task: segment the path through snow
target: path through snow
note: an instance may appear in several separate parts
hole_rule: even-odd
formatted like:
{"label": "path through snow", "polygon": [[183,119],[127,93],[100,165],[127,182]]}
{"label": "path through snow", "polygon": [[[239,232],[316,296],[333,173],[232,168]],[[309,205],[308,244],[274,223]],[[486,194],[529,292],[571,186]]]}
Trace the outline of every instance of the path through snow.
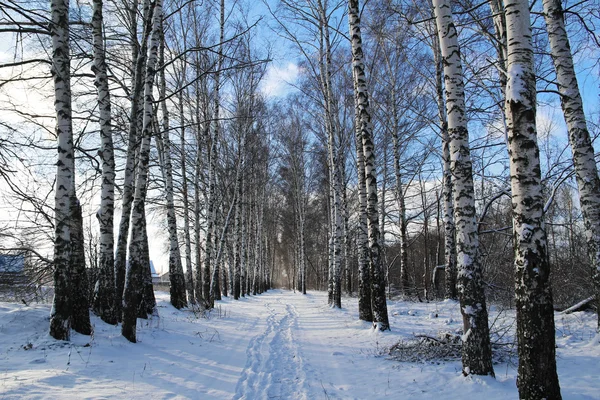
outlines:
{"label": "path through snow", "polygon": [[[432,399],[483,398],[487,400],[517,398],[514,364],[495,365],[497,377],[462,377],[460,361],[437,363],[400,363],[387,359],[383,350],[400,340],[411,338],[415,334],[435,335],[441,331],[457,333],[461,326],[457,303],[447,301],[431,303],[390,302],[388,306],[393,332],[375,333],[368,323],[358,320],[356,299],[344,298],[342,310],[330,309],[326,304],[326,293],[312,292],[305,296],[288,291],[274,290],[267,293],[238,300],[223,299],[208,319],[200,318],[189,310],[178,311],[169,305],[167,293],[157,292],[161,318],[149,321],[139,321],[138,332],[139,343],[131,344],[120,336],[119,328],[107,325],[93,317],[95,328],[93,337],[74,334],[71,342],[56,342],[47,335],[49,305],[30,305],[0,302],[0,399],[186,399],[387,399],[391,398]],[[564,399],[599,399],[600,387],[597,373],[600,369],[600,339],[594,332],[594,319],[591,314],[576,313],[567,316],[557,315],[558,368]],[[491,321],[508,327],[514,318],[513,312],[499,314],[492,306]]]}

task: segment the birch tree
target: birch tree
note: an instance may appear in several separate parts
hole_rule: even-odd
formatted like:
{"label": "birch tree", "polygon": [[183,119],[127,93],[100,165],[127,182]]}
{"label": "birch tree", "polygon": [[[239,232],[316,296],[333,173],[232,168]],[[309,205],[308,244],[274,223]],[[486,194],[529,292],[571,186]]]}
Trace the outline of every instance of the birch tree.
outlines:
{"label": "birch tree", "polygon": [[359,209],[357,234],[358,282],[358,297],[359,319],[373,323],[371,280],[369,262],[368,224],[367,219],[367,202],[366,185],[365,166],[359,117],[359,111],[356,104],[355,121],[355,141],[356,153],[358,197]]}
{"label": "birch tree", "polygon": [[[205,257],[202,277],[203,281],[203,287],[202,292],[209,307],[212,308],[214,304],[214,292],[211,292],[211,264],[215,256],[216,249],[215,246],[216,239],[215,235],[216,203],[216,195],[215,191],[217,167],[218,149],[218,144],[221,122],[219,118],[221,101],[220,93],[221,85],[221,72],[224,60],[223,53],[224,30],[225,16],[225,1],[220,0],[220,28],[219,45],[217,67],[214,79],[214,115],[212,127],[208,132],[210,136],[208,142],[209,148],[208,173],[207,216],[206,215],[207,223],[205,245]],[[219,267],[216,265],[212,265],[213,270]],[[216,279],[218,279],[218,269],[216,272]]]}
{"label": "birch tree", "polygon": [[323,98],[324,123],[327,136],[329,177],[330,187],[330,222],[331,226],[330,237],[330,258],[328,294],[329,304],[334,307],[341,308],[341,281],[343,212],[341,203],[342,193],[342,188],[339,153],[337,147],[337,141],[339,124],[337,120],[337,109],[332,86],[332,61],[328,1],[317,0],[317,7],[320,43],[319,66],[319,76]]}
{"label": "birch tree", "polygon": [[365,181],[367,201],[366,206],[368,229],[369,253],[371,284],[371,299],[373,314],[373,323],[375,328],[384,331],[390,329],[387,310],[387,304],[385,294],[385,282],[380,244],[377,186],[377,177],[375,165],[375,157],[369,97],[366,81],[360,24],[359,4],[357,0],[348,0],[348,18],[352,49],[352,66],[354,82],[355,100],[357,115],[357,121],[360,127],[362,145],[365,167]]}
{"label": "birch tree", "polygon": [[571,48],[565,25],[563,8],[560,0],[543,0],[544,14],[550,45],[552,59],[555,67],[557,84],[560,95],[562,109],[567,126],[576,175],[581,209],[583,214],[588,249],[592,265],[592,275],[596,289],[597,315],[597,326],[600,331],[600,181],[590,134],[587,125],[580,92],[575,71]]}
{"label": "birch tree", "polygon": [[94,311],[104,321],[110,324],[117,324],[117,313],[115,307],[114,250],[114,233],[113,229],[114,211],[114,195],[115,167],[111,120],[111,104],[106,61],[103,28],[103,0],[94,0],[92,21],[93,49],[94,62],[92,68],[95,78],[94,85],[97,87],[101,146],[99,153],[102,163],[101,206],[96,215],[100,226],[99,276],[94,295]]}
{"label": "birch tree", "polygon": [[455,231],[453,196],[453,186],[451,166],[450,145],[450,138],[448,132],[447,112],[444,97],[444,75],[441,49],[437,29],[433,47],[435,67],[435,74],[436,96],[442,141],[443,190],[442,188],[444,220],[444,246],[445,268],[445,298],[454,299],[458,299],[456,280],[457,276],[456,265],[456,254]]}
{"label": "birch tree", "polygon": [[55,190],[55,209],[54,276],[55,293],[50,322],[50,335],[59,340],[69,340],[71,324],[71,300],[69,291],[70,287],[70,245],[71,235],[69,222],[73,176],[74,172],[74,152],[73,147],[70,75],[69,19],[69,0],[51,0],[51,15],[50,32],[52,40],[52,72],[54,84],[56,120],[56,129],[58,156]]}
{"label": "birch tree", "polygon": [[458,276],[458,288],[464,332],[462,350],[463,374],[494,375],[492,363],[487,311],[479,253],[479,248],[472,170],[467,123],[465,116],[465,99],[462,66],[457,32],[454,24],[449,2],[445,0],[434,0],[433,3],[443,65],[446,100],[447,125],[449,142],[449,151],[453,186],[452,191],[456,232],[456,245]]}
{"label": "birch tree", "polygon": [[141,294],[140,285],[140,272],[144,267],[143,261],[144,243],[145,236],[143,232],[145,224],[145,214],[144,210],[147,187],[147,181],[152,124],[154,116],[152,92],[158,59],[158,50],[160,42],[163,11],[162,6],[162,0],[155,0],[151,15],[151,34],[148,49],[149,53],[146,68],[144,85],[143,120],[142,137],[139,152],[139,157],[131,219],[131,233],[129,243],[129,263],[126,271],[125,288],[123,298],[123,316],[122,335],[132,342],[136,342],[136,332],[137,308]]}
{"label": "birch tree", "polygon": [[513,216],[513,238],[515,249],[515,279],[518,351],[519,359],[517,384],[520,399],[560,399],[561,395],[556,368],[554,315],[552,293],[549,280],[550,270],[543,216],[543,206],[540,165],[536,126],[536,94],[529,6],[527,0],[505,0],[507,32],[507,73],[508,77],[505,102],[508,133]]}
{"label": "birch tree", "polygon": [[[174,192],[173,183],[173,168],[171,158],[171,143],[169,131],[169,113],[166,102],[166,85],[165,70],[161,68],[159,74],[159,94],[162,99],[161,105],[163,121],[162,128],[162,133],[157,133],[156,136],[157,147],[162,155],[162,168],[164,180],[167,218],[167,226],[169,234],[169,258],[170,302],[175,308],[180,309],[187,306],[187,302],[185,292],[185,282],[182,264],[177,231],[177,220],[175,212]],[[165,65],[165,61],[164,57],[165,49],[164,32],[159,49],[159,64],[161,67]]]}
{"label": "birch tree", "polygon": [[132,70],[131,107],[129,117],[129,123],[127,151],[122,194],[122,210],[115,253],[115,306],[119,322],[122,318],[122,305],[125,282],[128,237],[130,226],[130,219],[133,202],[136,168],[136,154],[140,144],[138,122],[141,107],[140,100],[143,94],[143,77],[147,54],[147,41],[151,31],[149,26],[151,14],[150,0],[144,0],[143,7],[143,33],[140,47],[137,36],[138,0],[133,0],[129,13],[131,51],[133,66]]}

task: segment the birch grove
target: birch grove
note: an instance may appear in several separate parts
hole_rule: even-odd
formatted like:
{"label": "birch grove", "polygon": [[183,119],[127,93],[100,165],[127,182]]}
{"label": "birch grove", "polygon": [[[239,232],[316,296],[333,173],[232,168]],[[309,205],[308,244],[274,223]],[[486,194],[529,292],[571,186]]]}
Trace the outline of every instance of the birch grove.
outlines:
{"label": "birch grove", "polygon": [[[323,318],[338,318],[340,311],[362,321],[354,328],[378,332],[377,344],[401,348],[388,333],[415,301],[430,309],[431,323],[442,317],[445,325],[455,324],[445,337],[429,337],[430,332],[413,332],[425,350],[452,349],[450,357],[462,358],[462,375],[495,375],[505,354],[515,349],[512,359],[520,399],[561,399],[556,357],[564,354],[564,323],[572,311],[590,329],[600,329],[600,191],[595,138],[599,135],[592,103],[598,93],[598,77],[593,73],[598,41],[594,2],[494,0],[476,5],[469,1],[334,2],[330,0],[267,2],[259,8],[248,2],[189,2],[185,0],[52,0],[42,8],[38,3],[0,0],[0,34],[10,51],[0,49],[0,197],[2,210],[0,257],[24,254],[28,285],[14,285],[14,300],[29,303],[53,294],[49,336],[58,340],[70,340],[72,331],[91,336],[109,323],[132,343],[140,341],[140,326],[161,326],[165,305],[188,320],[229,316],[221,311],[265,301],[261,294],[273,288],[289,291],[288,295],[324,302]],[[568,375],[560,375],[565,398],[572,393]]]}

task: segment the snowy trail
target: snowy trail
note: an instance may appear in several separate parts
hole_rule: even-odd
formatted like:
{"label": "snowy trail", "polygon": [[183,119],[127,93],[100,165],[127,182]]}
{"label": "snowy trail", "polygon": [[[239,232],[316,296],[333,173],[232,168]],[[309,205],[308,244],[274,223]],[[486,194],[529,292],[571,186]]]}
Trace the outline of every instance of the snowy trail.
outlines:
{"label": "snowy trail", "polygon": [[265,331],[252,338],[247,350],[247,364],[237,385],[235,399],[281,398],[292,399],[309,399],[305,386],[306,377],[302,357],[298,343],[295,339],[293,332],[297,327],[298,314],[294,305],[282,303],[279,298],[276,303],[264,303],[269,313]]}
{"label": "snowy trail", "polygon": [[[412,303],[400,301],[387,303],[393,331],[382,333],[373,331],[369,323],[358,320],[356,298],[344,298],[342,310],[328,308],[326,292],[314,292],[304,295],[283,290],[272,290],[259,296],[249,296],[236,301],[225,297],[207,319],[186,310],[175,310],[168,302],[168,293],[157,292],[160,319],[138,322],[138,344],[131,344],[121,337],[119,327],[108,325],[93,317],[94,335],[90,337],[74,334],[71,342],[56,342],[47,335],[50,305],[25,305],[14,303],[0,303],[0,400],[25,399],[230,399],[240,400],[385,399],[390,398],[452,400],[463,398],[483,398],[490,400],[517,398],[515,363],[495,365],[496,377],[462,377],[460,361],[420,363],[401,363],[388,360],[385,349],[401,340],[413,339],[415,334],[435,335],[440,332],[460,332],[461,320],[458,305],[453,302]],[[596,335],[594,315],[585,313],[556,316],[558,368],[563,398],[579,400],[599,399],[600,387],[596,372],[600,369],[600,335]],[[502,314],[498,322],[510,327],[514,320],[514,310]],[[491,320],[499,314],[492,309]]]}

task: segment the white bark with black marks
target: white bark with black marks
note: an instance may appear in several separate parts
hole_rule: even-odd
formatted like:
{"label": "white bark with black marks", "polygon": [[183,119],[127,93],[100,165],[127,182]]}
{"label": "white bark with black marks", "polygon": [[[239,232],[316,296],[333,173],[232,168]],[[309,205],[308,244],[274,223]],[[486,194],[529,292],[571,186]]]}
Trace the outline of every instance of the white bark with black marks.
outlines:
{"label": "white bark with black marks", "polygon": [[[185,247],[185,265],[186,269],[185,276],[185,281],[188,300],[189,304],[195,304],[194,284],[192,266],[191,234],[190,233],[190,205],[188,189],[187,164],[186,159],[187,155],[186,148],[186,131],[185,126],[186,122],[185,117],[184,110],[183,91],[181,91],[178,97],[178,101],[180,124],[180,149],[181,169],[183,210],[183,214],[184,224],[183,228]],[[183,72],[182,83],[185,84],[185,72]]]}
{"label": "white bark with black marks", "polygon": [[116,324],[118,319],[115,304],[114,244],[114,201],[115,167],[111,120],[111,105],[107,71],[103,26],[103,0],[93,0],[92,28],[93,42],[93,60],[92,71],[95,75],[95,84],[98,94],[98,104],[101,146],[99,153],[102,165],[101,201],[100,208],[96,215],[100,226],[99,275],[94,298],[93,310],[105,323]]}
{"label": "white bark with black marks", "polygon": [[513,216],[513,237],[515,248],[515,279],[518,351],[519,359],[517,384],[520,399],[547,399],[552,400],[561,398],[555,359],[555,333],[553,303],[549,278],[550,272],[546,233],[544,227],[540,162],[536,128],[536,94],[529,6],[528,0],[507,0],[505,4],[507,31],[507,81],[505,106],[508,131],[509,153]]}
{"label": "white bark with black marks", "polygon": [[132,58],[134,62],[132,79],[130,121],[128,136],[128,143],[122,194],[122,211],[116,247],[115,258],[115,306],[118,320],[122,321],[122,307],[125,282],[127,249],[131,212],[133,201],[136,167],[136,158],[140,143],[140,133],[138,127],[138,123],[142,101],[144,68],[146,64],[147,52],[147,40],[151,32],[150,23],[151,13],[150,0],[144,0],[143,4],[144,16],[144,30],[140,48],[137,36],[138,1],[134,0],[129,11],[131,28],[130,36],[132,51]]}
{"label": "white bark with black marks", "polygon": [[442,57],[439,40],[436,28],[436,35],[433,48],[436,74],[436,100],[438,108],[438,115],[442,139],[443,187],[442,191],[443,203],[444,239],[445,279],[445,298],[454,299],[458,299],[457,287],[456,282],[457,277],[456,264],[456,250],[455,235],[454,210],[452,188],[452,176],[450,154],[450,142],[447,127],[447,118],[443,87],[443,81],[444,77],[443,70]]}
{"label": "white bark with black marks", "polygon": [[71,236],[70,231],[70,208],[74,167],[74,160],[70,76],[69,19],[69,0],[51,0],[51,14],[50,33],[52,41],[52,65],[51,69],[54,85],[56,120],[56,131],[58,156],[55,189],[55,209],[54,276],[55,294],[51,313],[50,328],[50,335],[59,340],[69,340],[71,324],[70,271]]}
{"label": "white bark with black marks", "polygon": [[[185,282],[178,237],[177,228],[177,220],[175,210],[173,179],[173,170],[171,158],[171,149],[169,116],[169,112],[165,100],[161,101],[162,118],[163,120],[162,131],[155,134],[157,143],[161,143],[157,147],[162,150],[162,157],[163,163],[162,167],[164,180],[167,217],[167,227],[169,235],[169,278],[170,302],[175,308],[180,309],[187,306],[187,302],[185,292]],[[159,75],[159,95],[161,99],[166,99],[166,85],[165,70],[161,67]],[[160,43],[159,52],[159,65],[162,67],[165,61],[164,58],[165,46],[163,33]]]}
{"label": "white bark with black marks", "polygon": [[129,263],[127,267],[123,300],[123,314],[122,335],[132,342],[136,342],[136,330],[137,308],[142,292],[140,277],[142,268],[147,267],[143,265],[144,240],[148,240],[143,233],[145,217],[144,207],[147,189],[147,182],[150,146],[152,131],[152,123],[154,118],[153,101],[152,94],[158,59],[158,50],[160,42],[163,11],[162,6],[162,0],[155,0],[152,16],[152,30],[148,47],[149,53],[146,69],[144,86],[143,121],[142,137],[139,152],[138,170],[136,178],[131,219],[131,233],[129,243]]}
{"label": "white bark with black marks", "polygon": [[371,290],[369,266],[368,228],[366,206],[367,202],[366,197],[366,183],[361,131],[358,119],[358,110],[356,110],[355,127],[355,136],[356,158],[358,182],[357,186],[359,209],[356,244],[357,244],[358,272],[358,297],[359,319],[370,322],[374,321],[371,304]]}
{"label": "white bark with black marks", "polygon": [[335,120],[336,107],[332,87],[331,45],[329,29],[329,19],[326,1],[318,0],[317,5],[319,18],[320,36],[320,78],[325,118],[325,128],[328,139],[328,163],[330,179],[330,223],[331,227],[330,238],[330,265],[328,287],[328,300],[331,307],[341,308],[341,291],[342,239],[343,219],[341,202],[342,192],[342,187],[338,153],[336,150],[337,124]]}
{"label": "white bark with black marks", "polygon": [[555,67],[557,84],[561,97],[561,104],[568,131],[575,169],[581,207],[583,215],[587,242],[592,266],[592,274],[596,290],[597,306],[597,326],[600,331],[600,181],[591,138],[589,132],[583,107],[583,103],[576,76],[573,59],[564,19],[564,11],[560,0],[544,0],[543,5],[553,62]]}
{"label": "white bark with black marks", "polygon": [[458,290],[464,329],[462,352],[463,374],[494,375],[488,322],[488,318],[479,253],[479,240],[477,226],[472,170],[467,123],[465,115],[464,85],[457,31],[454,24],[449,0],[434,0],[433,3],[444,71],[447,123],[452,180],[452,189],[454,212],[458,278]]}
{"label": "white bark with black marks", "polygon": [[390,329],[388,317],[382,256],[380,245],[380,240],[377,185],[377,176],[375,162],[375,147],[373,137],[373,130],[365,72],[360,23],[359,5],[358,0],[348,0],[348,16],[352,50],[352,62],[355,96],[355,108],[358,113],[357,121],[359,125],[364,159],[366,192],[367,199],[366,208],[368,228],[368,234],[371,286],[371,299],[373,315],[373,323],[375,328],[384,331]]}

